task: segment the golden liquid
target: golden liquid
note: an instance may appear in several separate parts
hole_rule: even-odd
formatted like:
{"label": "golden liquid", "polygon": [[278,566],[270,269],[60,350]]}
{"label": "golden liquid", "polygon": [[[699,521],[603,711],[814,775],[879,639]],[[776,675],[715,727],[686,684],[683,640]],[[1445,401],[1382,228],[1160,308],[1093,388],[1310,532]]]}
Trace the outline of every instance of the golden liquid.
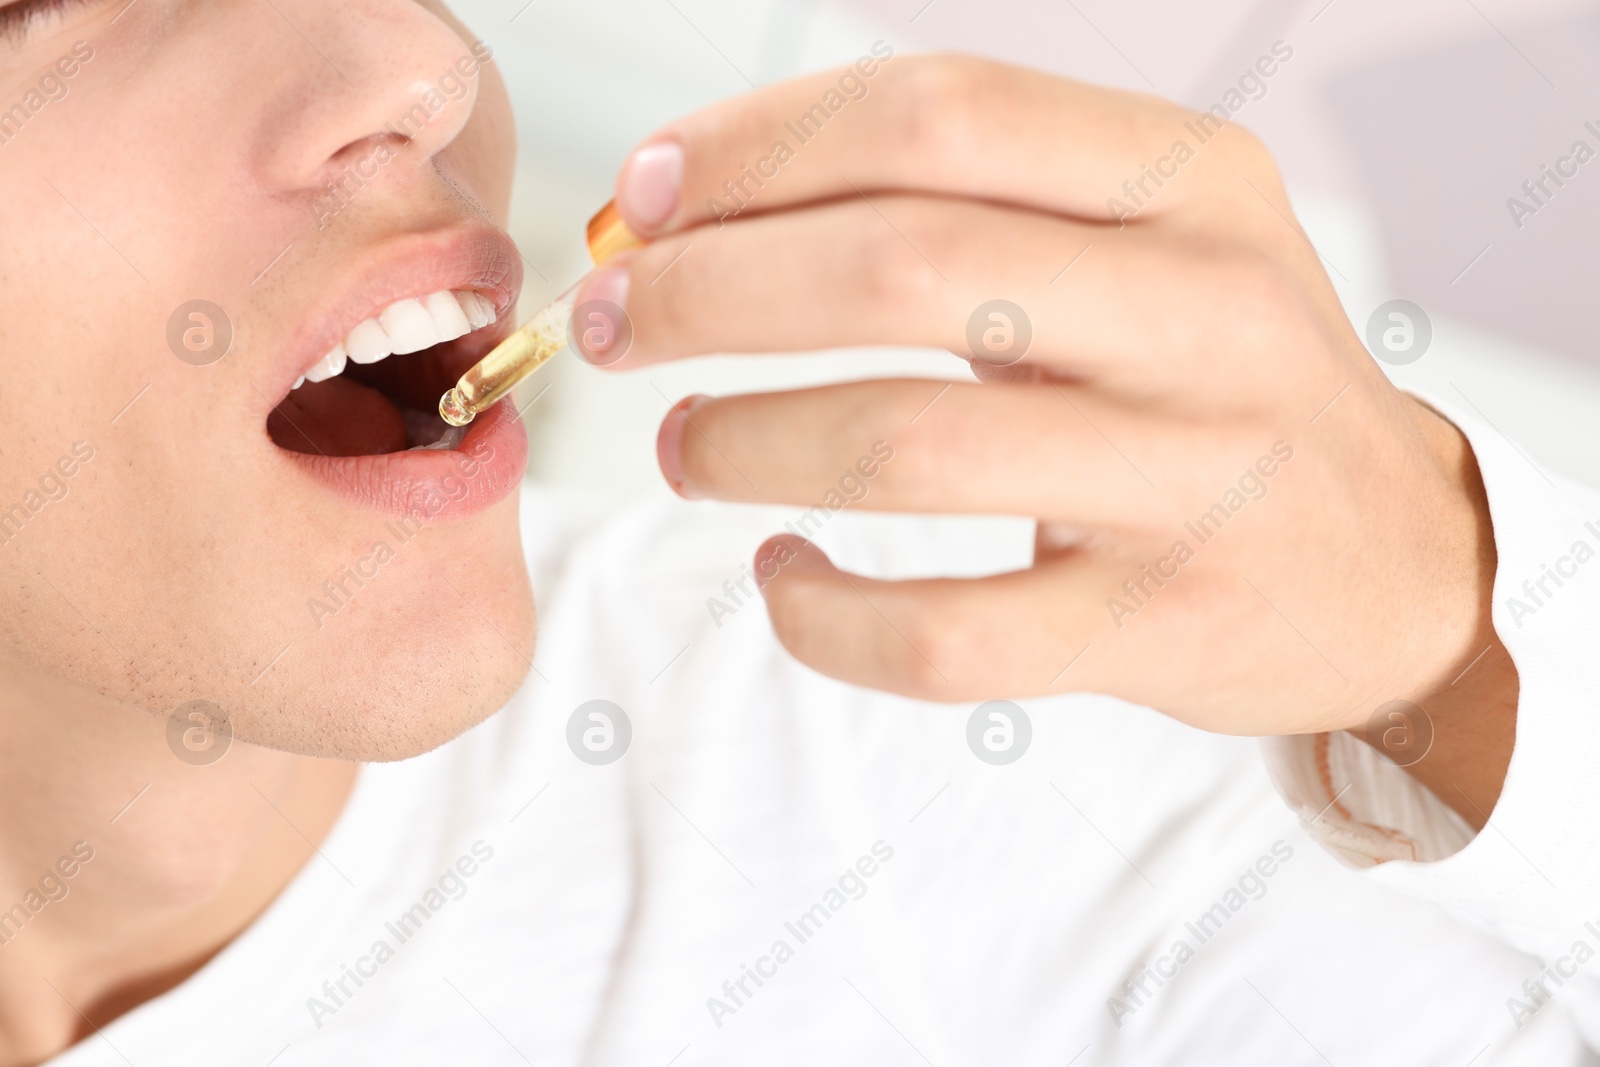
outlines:
{"label": "golden liquid", "polygon": [[[440,396],[439,415],[451,426],[464,426],[511,391],[566,345],[573,301],[581,280],[488,354],[460,378],[456,386]],[[598,266],[621,254],[644,244],[628,227],[611,201],[588,223],[587,236],[591,259]]]}
{"label": "golden liquid", "polygon": [[463,426],[508,394],[565,346],[572,308],[570,294],[565,294],[498,345],[460,378],[456,386],[440,397],[439,414],[450,425]]}

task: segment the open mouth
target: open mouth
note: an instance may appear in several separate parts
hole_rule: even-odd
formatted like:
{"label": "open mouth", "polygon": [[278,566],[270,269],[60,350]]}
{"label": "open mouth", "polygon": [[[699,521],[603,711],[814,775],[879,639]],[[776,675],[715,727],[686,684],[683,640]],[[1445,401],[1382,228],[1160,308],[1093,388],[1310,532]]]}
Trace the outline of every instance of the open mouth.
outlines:
{"label": "open mouth", "polygon": [[457,449],[466,431],[446,425],[438,413],[439,396],[501,339],[493,300],[475,290],[444,290],[396,301],[356,325],[302,377],[267,417],[267,432],[275,444],[289,451],[331,457],[371,456],[420,449]]}
{"label": "open mouth", "polygon": [[275,453],[296,473],[358,507],[430,522],[468,518],[514,496],[527,464],[527,434],[509,397],[487,409],[463,431],[451,429],[438,415],[439,397],[510,332],[515,298],[521,284],[521,264],[514,245],[499,231],[478,225],[458,225],[400,235],[363,254],[366,267],[340,285],[324,286],[299,328],[281,345],[282,361],[267,357],[278,399],[263,391],[265,428]]}

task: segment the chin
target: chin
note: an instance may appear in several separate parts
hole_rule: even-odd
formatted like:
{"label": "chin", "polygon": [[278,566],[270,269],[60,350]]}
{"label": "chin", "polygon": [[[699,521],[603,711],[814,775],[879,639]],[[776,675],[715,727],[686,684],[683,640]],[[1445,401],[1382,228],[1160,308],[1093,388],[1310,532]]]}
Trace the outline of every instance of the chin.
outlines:
{"label": "chin", "polygon": [[501,710],[529,674],[534,633],[533,596],[524,578],[517,590],[501,590],[493,629],[465,604],[467,614],[447,613],[405,628],[374,633],[370,648],[340,648],[337,644],[296,679],[302,688],[269,704],[243,704],[234,726],[237,740],[316,757],[379,763],[410,758],[433,750]]}
{"label": "chin", "polygon": [[234,726],[237,740],[310,756],[366,762],[396,761],[419,755],[446,743],[503,708],[529,674],[536,630],[534,601],[519,552],[491,590],[457,576],[446,586],[443,575],[431,577],[424,590],[394,589],[391,601],[352,602],[350,615],[304,651],[263,701],[241,695]]}

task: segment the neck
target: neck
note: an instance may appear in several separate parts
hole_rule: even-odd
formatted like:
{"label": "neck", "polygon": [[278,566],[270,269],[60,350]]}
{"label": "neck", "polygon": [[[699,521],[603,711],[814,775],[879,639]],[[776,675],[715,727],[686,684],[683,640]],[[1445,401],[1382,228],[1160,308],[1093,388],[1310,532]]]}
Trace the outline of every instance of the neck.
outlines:
{"label": "neck", "polygon": [[36,1064],[58,1053],[117,1016],[180,983],[242,931],[305,865],[342,810],[355,780],[357,765],[272,751],[213,734],[209,750],[203,720],[176,730],[170,745],[168,720],[129,709],[125,704],[36,678],[15,676],[0,679],[0,701],[8,743],[0,751],[0,1067]]}

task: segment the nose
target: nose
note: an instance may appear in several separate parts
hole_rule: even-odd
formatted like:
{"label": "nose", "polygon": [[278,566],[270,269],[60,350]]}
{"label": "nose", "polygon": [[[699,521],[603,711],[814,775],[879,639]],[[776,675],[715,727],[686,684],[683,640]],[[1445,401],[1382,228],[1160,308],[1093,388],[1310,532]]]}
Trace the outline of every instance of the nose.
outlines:
{"label": "nose", "polygon": [[277,51],[284,63],[259,124],[258,177],[273,192],[320,189],[339,182],[353,166],[363,172],[378,166],[425,162],[451,144],[465,126],[477,99],[480,69],[490,56],[486,45],[469,43],[415,0],[279,0],[252,8],[278,25],[261,27],[262,32],[297,34],[303,41]]}

